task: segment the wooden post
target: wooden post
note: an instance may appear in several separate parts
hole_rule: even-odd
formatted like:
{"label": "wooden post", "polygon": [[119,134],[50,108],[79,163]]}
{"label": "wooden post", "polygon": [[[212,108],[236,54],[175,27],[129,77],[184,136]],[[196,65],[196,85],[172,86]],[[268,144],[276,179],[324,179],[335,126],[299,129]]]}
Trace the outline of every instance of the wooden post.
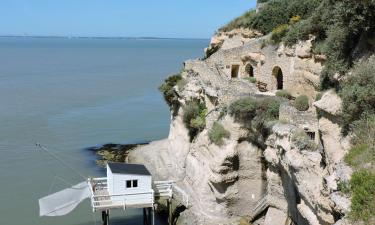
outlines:
{"label": "wooden post", "polygon": [[155,215],[154,209],[154,205],[151,209],[151,218],[152,216],[151,221],[151,225],[155,225],[155,217],[154,213]]}
{"label": "wooden post", "polygon": [[172,208],[171,199],[168,199],[167,201],[168,215],[168,224],[171,225],[172,225]]}
{"label": "wooden post", "polygon": [[146,210],[147,209],[143,208],[143,225],[147,225],[147,221],[146,218],[147,217]]}
{"label": "wooden post", "polygon": [[109,210],[107,210],[106,215],[107,213],[107,218],[106,225],[109,225],[110,222],[109,217]]}
{"label": "wooden post", "polygon": [[109,210],[104,211],[103,209],[102,214],[102,224],[105,225],[109,225]]}

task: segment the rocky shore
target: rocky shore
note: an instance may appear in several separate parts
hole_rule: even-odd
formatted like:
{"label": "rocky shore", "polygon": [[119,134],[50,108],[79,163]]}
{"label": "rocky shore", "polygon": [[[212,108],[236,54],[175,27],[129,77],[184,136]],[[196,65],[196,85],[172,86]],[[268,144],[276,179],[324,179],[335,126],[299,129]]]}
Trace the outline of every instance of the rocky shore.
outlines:
{"label": "rocky shore", "polygon": [[93,152],[97,155],[98,159],[96,160],[96,164],[99,166],[104,167],[108,161],[115,162],[123,162],[127,161],[127,159],[129,152],[130,151],[142,146],[149,144],[148,142],[142,142],[144,143],[126,144],[118,144],[110,143],[97,147],[93,147],[87,148],[88,151],[92,151]]}

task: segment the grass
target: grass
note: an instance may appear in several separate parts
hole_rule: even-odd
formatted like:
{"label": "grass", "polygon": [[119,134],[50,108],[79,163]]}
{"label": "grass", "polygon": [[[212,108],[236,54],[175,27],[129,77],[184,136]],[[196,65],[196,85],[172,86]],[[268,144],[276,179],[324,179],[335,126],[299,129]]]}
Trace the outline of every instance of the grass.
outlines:
{"label": "grass", "polygon": [[366,170],[360,170],[353,173],[350,183],[352,197],[351,204],[351,210],[349,216],[352,220],[356,221],[361,220],[365,222],[366,224],[370,224],[369,221],[374,219],[375,215],[375,174],[370,172]]}
{"label": "grass", "polygon": [[225,129],[220,123],[216,122],[215,121],[210,131],[209,132],[209,138],[211,142],[219,146],[223,145],[224,143],[224,139],[230,137],[230,132]]}

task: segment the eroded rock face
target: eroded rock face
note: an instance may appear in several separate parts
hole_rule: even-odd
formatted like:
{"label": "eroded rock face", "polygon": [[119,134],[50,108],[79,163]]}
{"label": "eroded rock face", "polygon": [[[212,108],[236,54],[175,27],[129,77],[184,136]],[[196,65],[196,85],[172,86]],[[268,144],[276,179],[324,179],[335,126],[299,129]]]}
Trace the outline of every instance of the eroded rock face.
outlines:
{"label": "eroded rock face", "polygon": [[[252,64],[257,79],[262,80],[271,86],[276,82],[272,70],[278,65],[284,73],[284,87],[296,95],[305,94],[313,101],[316,93],[315,88],[319,83],[319,76],[323,63],[311,54],[311,41],[300,43],[292,48],[271,46],[261,49],[261,40],[254,39],[243,45],[239,45],[213,37],[212,44],[228,42],[228,50],[224,48],[207,60],[190,60],[185,62],[183,76],[187,84],[180,90],[176,88],[181,106],[177,114],[171,121],[170,133],[167,139],[151,143],[130,152],[128,161],[142,163],[152,172],[155,179],[173,180],[189,196],[189,203],[186,210],[180,213],[178,224],[237,224],[241,218],[250,218],[256,220],[256,224],[277,224],[273,222],[292,221],[299,225],[325,225],[336,223],[349,209],[349,199],[338,190],[337,182],[349,180],[351,171],[343,162],[343,157],[347,151],[349,139],[342,136],[339,125],[333,119],[340,113],[339,98],[330,92],[326,93],[321,100],[313,104],[328,114],[318,120],[313,105],[308,112],[298,113],[281,106],[280,116],[284,121],[273,126],[272,131],[266,142],[266,146],[261,148],[248,140],[248,132],[228,115],[219,115],[234,100],[247,96],[265,97],[274,93],[260,93],[254,84],[244,79],[230,79],[228,65],[235,63],[241,66],[239,71],[243,71],[248,63]],[[185,103],[192,99],[200,99],[207,106],[206,127],[192,141],[182,118]],[[295,131],[301,129],[312,132],[316,135],[311,139],[320,147],[315,150],[300,150],[292,140],[292,136]],[[208,134],[215,120],[221,123],[231,134],[224,142],[222,146],[218,146],[210,141]],[[236,31],[232,36],[234,43],[237,35],[243,37],[243,31]],[[263,201],[265,207],[258,207]]]}

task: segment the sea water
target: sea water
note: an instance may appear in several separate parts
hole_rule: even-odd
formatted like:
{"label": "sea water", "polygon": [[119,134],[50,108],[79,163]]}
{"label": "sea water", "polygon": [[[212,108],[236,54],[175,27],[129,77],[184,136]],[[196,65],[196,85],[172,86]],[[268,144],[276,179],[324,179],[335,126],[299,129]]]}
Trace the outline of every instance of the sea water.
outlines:
{"label": "sea water", "polygon": [[[88,199],[71,213],[63,217],[38,218],[38,199],[42,197],[82,181],[80,173],[84,176],[104,176],[103,172],[94,163],[95,155],[83,149],[107,143],[135,143],[165,138],[168,134],[170,118],[169,110],[157,88],[167,76],[180,71],[184,60],[201,57],[208,40],[156,39],[37,38],[24,37],[2,38],[0,40],[0,225],[77,225],[100,224],[101,217],[100,213],[92,213]],[[120,224],[133,225],[142,223],[141,210],[118,211],[111,214],[112,224]],[[68,167],[34,145],[38,142],[45,146],[62,161],[67,162]]]}

